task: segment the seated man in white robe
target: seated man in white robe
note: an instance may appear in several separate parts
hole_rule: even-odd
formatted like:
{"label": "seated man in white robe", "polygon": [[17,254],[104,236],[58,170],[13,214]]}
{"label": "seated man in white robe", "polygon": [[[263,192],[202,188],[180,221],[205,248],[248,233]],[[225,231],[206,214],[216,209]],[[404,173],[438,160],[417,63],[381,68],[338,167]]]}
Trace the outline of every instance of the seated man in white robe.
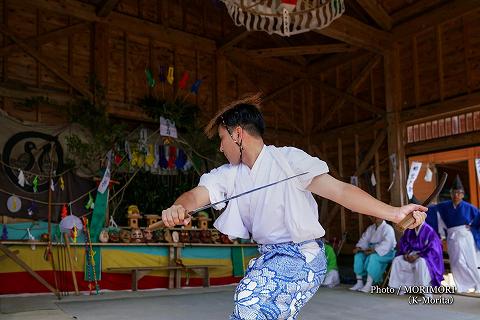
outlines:
{"label": "seated man in white robe", "polygon": [[[393,228],[382,219],[373,217],[370,217],[374,224],[370,225],[362,235],[353,252],[355,253],[354,260],[354,271],[358,282],[349,290],[355,290],[369,293],[373,284],[381,282],[387,265],[392,261],[395,256],[395,247],[396,243],[395,234]],[[363,278],[368,277],[364,285]]]}
{"label": "seated man in white robe", "polygon": [[442,244],[437,234],[426,222],[413,230],[406,230],[399,242],[397,255],[392,262],[392,267],[390,275],[389,286],[393,288],[400,288],[401,292],[405,291],[405,286],[440,286],[443,278],[444,269]]}

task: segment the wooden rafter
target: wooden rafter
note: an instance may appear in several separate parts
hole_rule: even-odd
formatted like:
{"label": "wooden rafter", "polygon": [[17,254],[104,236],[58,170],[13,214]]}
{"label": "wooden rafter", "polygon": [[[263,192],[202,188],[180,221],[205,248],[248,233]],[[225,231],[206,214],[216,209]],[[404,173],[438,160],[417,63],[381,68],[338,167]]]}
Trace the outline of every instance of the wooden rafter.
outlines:
{"label": "wooden rafter", "polygon": [[462,96],[446,100],[442,102],[433,103],[428,105],[421,106],[418,108],[411,109],[402,111],[400,114],[400,122],[410,122],[424,120],[434,117],[438,117],[441,115],[446,115],[461,112],[459,111],[477,110],[480,103],[480,91],[475,93],[469,94]]}
{"label": "wooden rafter", "polygon": [[472,0],[468,1],[451,1],[437,9],[426,13],[395,27],[392,31],[395,40],[399,40],[403,38],[420,32],[426,29],[434,27],[449,20],[455,19],[480,8],[480,0]]}
{"label": "wooden rafter", "polygon": [[324,82],[316,81],[316,82],[321,88],[330,93],[339,97],[343,97],[348,101],[358,106],[363,109],[371,112],[378,115],[382,115],[382,117],[385,113],[385,110],[383,110],[371,104],[352,95],[334,87]]}
{"label": "wooden rafter", "polygon": [[[81,22],[70,26],[65,27],[34,37],[29,38],[24,40],[25,44],[30,46],[35,47],[57,40],[61,38],[67,37],[82,31],[86,30],[90,24],[85,22]],[[22,50],[16,43],[14,43],[4,47],[0,49],[0,57],[4,56],[8,56],[14,52]]]}
{"label": "wooden rafter", "polygon": [[234,59],[240,63],[245,64],[252,66],[256,66],[264,70],[270,71],[274,72],[278,74],[283,74],[299,78],[306,77],[306,73],[304,72],[302,67],[292,63],[289,63],[283,60],[275,58],[253,59],[245,50],[234,48],[224,53],[230,60]]}
{"label": "wooden rafter", "polygon": [[329,170],[332,174],[332,175],[338,179],[342,179],[342,177],[339,172],[336,168],[328,159],[324,153],[320,151],[319,147],[316,145],[312,145],[312,147],[313,155],[317,155],[319,158],[327,163]]}
{"label": "wooden rafter", "polygon": [[371,146],[365,157],[360,164],[353,175],[354,176],[358,176],[362,174],[367,168],[369,164],[372,160],[374,158],[375,154],[379,148],[383,143],[387,135],[387,133],[386,129],[382,129],[378,134],[375,140]]}
{"label": "wooden rafter", "polygon": [[380,117],[382,118],[373,119],[355,123],[323,131],[316,139],[317,142],[322,141],[329,141],[334,138],[338,137],[347,136],[351,136],[359,133],[360,132],[366,132],[375,129],[380,129],[386,127],[386,121],[385,117]]}
{"label": "wooden rafter", "polygon": [[107,17],[117,5],[120,1],[121,0],[105,0],[97,6],[97,11],[96,9],[97,16],[102,17]]}
{"label": "wooden rafter", "polygon": [[154,38],[156,40],[164,42],[172,46],[176,46],[204,52],[213,53],[216,51],[216,44],[213,40],[170,28],[151,22],[116,12],[111,12],[107,18],[97,17],[95,6],[75,0],[22,0],[22,4],[26,7],[31,7],[53,12],[67,16],[71,16],[80,19],[93,22],[104,22],[114,27],[127,32]]}
{"label": "wooden rafter", "polygon": [[356,0],[370,16],[370,17],[374,19],[376,23],[380,26],[385,30],[391,30],[393,23],[392,19],[378,1],[374,0]]}
{"label": "wooden rafter", "polygon": [[308,72],[309,76],[314,77],[319,74],[337,67],[350,62],[354,60],[359,59],[366,56],[370,54],[370,52],[362,50],[358,50],[353,52],[347,53],[339,53],[317,61],[310,63],[307,67]]}
{"label": "wooden rafter", "polygon": [[[241,76],[246,80],[249,85],[260,90],[261,91],[255,83],[247,76],[245,72],[243,72],[240,68],[235,65],[234,61],[230,60],[229,59],[230,66],[233,72],[240,76]],[[291,125],[298,133],[302,134],[304,133],[302,129],[299,128],[296,124],[291,121],[289,122]],[[281,114],[284,118],[288,119],[289,117],[283,110],[277,106],[276,107],[276,111]]]}
{"label": "wooden rafter", "polygon": [[[291,42],[289,39],[279,36],[273,36],[272,39],[278,46],[283,47],[292,47]],[[292,56],[292,57],[298,64],[302,66],[306,66],[307,65],[307,61],[305,57],[297,55],[296,56]]]}
{"label": "wooden rafter", "polygon": [[271,48],[252,50],[248,50],[248,53],[254,56],[262,58],[265,57],[288,56],[305,55],[324,54],[342,52],[349,52],[358,50],[358,48],[352,46],[347,44],[342,43],[340,44],[328,44],[320,45],[300,46],[296,46],[276,48]]}
{"label": "wooden rafter", "polygon": [[[346,91],[349,94],[351,94],[357,90],[357,89],[362,83],[370,74],[370,72],[379,62],[382,57],[377,55],[371,59],[365,66],[362,70],[352,82]],[[319,123],[313,130],[314,133],[319,129],[324,127],[330,120],[335,113],[338,112],[347,100],[346,96],[341,96],[330,109],[327,114],[323,116],[321,121]]]}
{"label": "wooden rafter", "polygon": [[237,29],[239,30],[235,31],[233,35],[228,36],[226,40],[225,40],[220,44],[218,48],[217,53],[223,53],[229,49],[233,47],[238,43],[247,37],[247,36],[251,34],[251,32],[243,30],[244,29]]}
{"label": "wooden rafter", "polygon": [[19,47],[60,78],[82,94],[90,99],[93,99],[93,94],[85,87],[63,70],[57,65],[49,59],[42,55],[40,52],[16,37],[4,24],[0,24],[0,32],[17,44]]}
{"label": "wooden rafter", "polygon": [[343,15],[343,16],[334,21],[331,25],[325,28],[314,30],[313,31],[355,46],[366,49],[373,52],[382,54],[392,46],[391,33],[377,29],[363,23],[349,16]]}
{"label": "wooden rafter", "polygon": [[406,20],[416,15],[425,11],[430,8],[448,0],[418,0],[413,3],[405,8],[393,13],[391,16],[395,25]]}
{"label": "wooden rafter", "polygon": [[[47,98],[60,104],[66,104],[72,102],[73,97],[67,93],[63,93],[42,89],[27,87],[21,87],[9,85],[5,83],[0,84],[0,97],[7,97],[17,99],[25,99],[38,97]],[[132,109],[130,104],[119,102],[109,101],[107,108],[107,112],[111,115],[118,118],[129,119],[147,122],[154,122],[152,119],[142,112],[138,110]]]}
{"label": "wooden rafter", "polygon": [[262,100],[263,103],[265,103],[275,98],[286,91],[290,90],[296,86],[304,82],[304,79],[298,79],[294,80],[288,84],[272,92],[265,96]]}

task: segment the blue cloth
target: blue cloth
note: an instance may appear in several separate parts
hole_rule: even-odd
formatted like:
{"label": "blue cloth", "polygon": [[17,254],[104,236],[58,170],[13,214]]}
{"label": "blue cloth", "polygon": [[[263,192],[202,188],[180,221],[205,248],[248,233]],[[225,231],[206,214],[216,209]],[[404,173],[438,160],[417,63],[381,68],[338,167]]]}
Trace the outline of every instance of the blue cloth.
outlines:
{"label": "blue cloth", "polygon": [[432,228],[438,232],[442,232],[442,230],[438,230],[437,212],[439,213],[447,228],[450,228],[462,225],[471,225],[471,230],[475,240],[477,248],[480,250],[480,213],[478,209],[466,201],[461,201],[455,209],[452,201],[448,200],[432,206],[429,206],[429,212],[426,221]]}
{"label": "blue cloth", "polygon": [[305,245],[310,245],[314,240],[298,243],[293,242],[278,244],[260,245],[259,250],[261,254],[258,258],[254,258],[250,262],[245,276],[237,286],[234,297],[234,310],[230,320],[271,319],[296,319],[300,310],[315,293],[323,281],[327,268],[323,245],[321,241],[317,242],[319,246],[317,254],[313,256],[305,251]]}
{"label": "blue cloth", "polygon": [[373,278],[373,283],[380,283],[383,279],[383,275],[386,269],[388,264],[392,261],[395,256],[395,250],[391,250],[390,252],[383,256],[377,255],[379,254],[375,252],[367,256],[364,252],[359,252],[355,254],[354,259],[354,273],[359,276],[363,277],[369,275]]}

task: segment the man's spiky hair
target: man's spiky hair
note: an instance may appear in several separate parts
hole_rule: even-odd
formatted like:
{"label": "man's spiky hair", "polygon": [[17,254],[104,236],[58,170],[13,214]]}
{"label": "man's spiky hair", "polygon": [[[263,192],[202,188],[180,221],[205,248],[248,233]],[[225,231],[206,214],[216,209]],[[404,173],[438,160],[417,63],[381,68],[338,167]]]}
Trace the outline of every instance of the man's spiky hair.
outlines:
{"label": "man's spiky hair", "polygon": [[222,122],[222,116],[228,111],[234,108],[239,105],[245,104],[247,105],[251,105],[255,107],[259,110],[261,109],[261,101],[262,101],[261,97],[262,93],[258,92],[259,93],[244,95],[239,99],[231,102],[218,111],[215,115],[209,122],[205,128],[204,131],[208,138],[212,138],[217,132],[217,128]]}

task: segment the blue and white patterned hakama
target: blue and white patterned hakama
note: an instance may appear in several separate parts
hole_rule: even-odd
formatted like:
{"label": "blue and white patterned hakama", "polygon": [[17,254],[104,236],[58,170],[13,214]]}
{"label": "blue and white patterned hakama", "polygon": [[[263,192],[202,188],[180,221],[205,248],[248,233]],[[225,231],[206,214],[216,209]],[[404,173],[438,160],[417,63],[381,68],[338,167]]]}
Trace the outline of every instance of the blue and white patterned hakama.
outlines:
{"label": "blue and white patterned hakama", "polygon": [[300,310],[315,293],[323,281],[327,268],[323,245],[321,241],[310,240],[302,243],[287,243],[267,245],[259,245],[260,256],[250,261],[246,274],[237,287],[234,296],[234,310],[230,320],[285,319],[292,320],[296,318]]}

